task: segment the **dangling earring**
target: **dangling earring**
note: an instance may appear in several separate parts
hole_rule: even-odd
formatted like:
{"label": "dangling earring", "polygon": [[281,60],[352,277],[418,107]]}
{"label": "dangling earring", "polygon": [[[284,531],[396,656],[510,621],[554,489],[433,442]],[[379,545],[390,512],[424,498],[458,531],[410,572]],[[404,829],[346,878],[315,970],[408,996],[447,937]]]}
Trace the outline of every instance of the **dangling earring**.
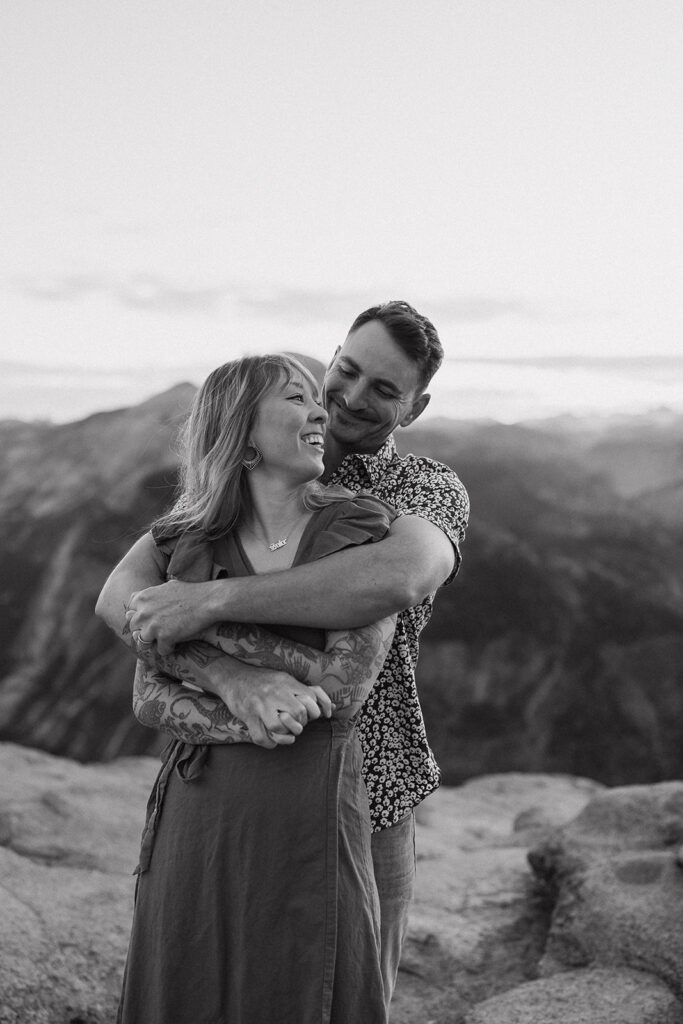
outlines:
{"label": "dangling earring", "polygon": [[[262,453],[252,441],[248,446],[244,457],[241,464],[249,471],[253,470],[262,460]],[[253,455],[248,453],[253,452]]]}

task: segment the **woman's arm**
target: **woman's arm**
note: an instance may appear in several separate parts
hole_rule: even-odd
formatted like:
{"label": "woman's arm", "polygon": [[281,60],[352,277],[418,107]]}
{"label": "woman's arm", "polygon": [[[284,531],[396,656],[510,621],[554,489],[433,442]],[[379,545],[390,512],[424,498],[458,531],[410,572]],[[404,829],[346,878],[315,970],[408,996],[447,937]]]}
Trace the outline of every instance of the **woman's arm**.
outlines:
{"label": "woman's arm", "polygon": [[[179,666],[175,655],[159,656],[152,645],[137,644],[138,666],[135,679],[133,711],[143,725],[161,729],[186,742],[203,743],[249,742],[268,748],[292,743],[308,721],[322,717],[332,717],[333,703],[323,688],[315,685],[303,685],[288,674],[278,669],[261,666],[256,656],[252,665],[243,664],[205,641],[190,641],[180,646],[188,649],[188,653],[178,652]],[[202,674],[201,683],[209,682],[208,692],[198,688],[197,676],[182,666],[197,663],[218,668]],[[234,714],[231,706],[235,693],[246,712],[244,720]],[[229,678],[220,673],[227,660],[235,666]],[[178,683],[178,676],[187,678],[189,685]],[[168,667],[168,672],[158,668],[160,662]]]}
{"label": "woman's arm", "polygon": [[390,647],[396,623],[396,616],[391,616],[359,629],[328,632],[325,650],[319,651],[306,645],[285,639],[258,626],[250,626],[237,623],[219,623],[202,633],[200,638],[247,665],[254,664],[285,672],[307,685],[320,687],[335,704],[334,717],[349,718],[359,710],[378,676]]}
{"label": "woman's arm", "polygon": [[[233,715],[220,698],[185,686],[153,667],[147,666],[139,660],[136,667],[133,696],[133,712],[140,723],[147,727],[163,731],[184,742],[195,744],[229,744],[245,742],[253,742],[246,724]],[[295,736],[289,733],[288,738],[283,737],[281,742],[293,743]]]}
{"label": "woman's arm", "polygon": [[[322,691],[335,705],[334,717],[349,718],[361,707],[377,677],[388,652],[395,627],[395,617],[390,617],[360,630],[329,632],[324,652],[286,639],[259,628],[227,623],[218,624],[204,633],[201,641],[189,641],[179,647],[187,649],[182,659],[190,663],[208,661],[220,664],[218,658],[227,656],[223,648],[230,648],[231,656],[240,660],[245,673],[257,671],[263,684],[263,672],[286,673],[305,685],[307,692],[292,694],[300,701],[310,701],[316,694],[317,706],[321,703],[318,691]],[[234,715],[220,697],[190,689],[157,669],[157,661],[165,662],[174,674],[182,670],[174,661],[174,656],[158,656],[150,648],[141,650],[141,657],[149,661],[148,667],[139,662],[136,676],[133,708],[142,725],[163,730],[186,742],[216,744],[254,741],[247,725]],[[288,711],[273,718],[271,711],[270,746],[292,743],[303,725]]]}

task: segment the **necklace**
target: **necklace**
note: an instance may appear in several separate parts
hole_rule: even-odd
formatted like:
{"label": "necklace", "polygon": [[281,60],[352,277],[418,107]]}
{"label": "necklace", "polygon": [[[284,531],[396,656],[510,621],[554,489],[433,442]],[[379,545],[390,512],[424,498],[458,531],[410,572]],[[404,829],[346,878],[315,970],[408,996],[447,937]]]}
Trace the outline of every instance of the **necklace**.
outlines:
{"label": "necklace", "polygon": [[267,545],[270,551],[275,551],[280,548],[286,545],[288,539],[288,535],[281,538],[274,542],[270,543]]}
{"label": "necklace", "polygon": [[244,528],[259,541],[265,544],[272,553],[286,545],[290,536],[299,520],[299,516],[297,516],[297,520],[291,525],[286,534],[280,537],[276,540],[272,542],[268,542],[266,538],[258,536],[254,530],[248,527]]}

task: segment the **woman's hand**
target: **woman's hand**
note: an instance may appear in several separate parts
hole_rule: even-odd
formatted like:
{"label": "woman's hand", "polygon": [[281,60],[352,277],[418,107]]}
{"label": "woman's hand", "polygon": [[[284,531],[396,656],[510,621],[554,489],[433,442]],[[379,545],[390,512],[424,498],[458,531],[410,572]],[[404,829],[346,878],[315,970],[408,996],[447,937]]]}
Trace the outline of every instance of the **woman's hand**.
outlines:
{"label": "woman's hand", "polygon": [[[390,648],[397,616],[391,616],[355,630],[332,631],[327,634],[325,651],[319,650],[272,633],[262,627],[228,622],[217,623],[200,634],[201,641],[212,650],[228,654],[245,666],[259,666],[262,673],[267,666],[278,678],[294,682],[294,691],[298,696],[313,689],[322,690],[334,706],[336,718],[350,718],[359,710],[378,676]],[[233,710],[235,697],[226,696],[225,703]],[[250,691],[247,700],[257,695]],[[282,707],[276,701],[274,708]],[[295,679],[302,680],[297,686]],[[291,711],[288,706],[281,709]]]}
{"label": "woman's hand", "polygon": [[[304,685],[282,670],[255,669],[251,666],[243,665],[242,671],[214,680],[214,690],[234,715],[246,723],[253,742],[259,745],[271,747],[273,742],[282,742],[281,737],[292,737],[291,742],[300,734],[307,723],[322,717],[331,718],[334,709],[332,701],[321,687]],[[275,741],[271,740],[271,736],[278,737]]]}

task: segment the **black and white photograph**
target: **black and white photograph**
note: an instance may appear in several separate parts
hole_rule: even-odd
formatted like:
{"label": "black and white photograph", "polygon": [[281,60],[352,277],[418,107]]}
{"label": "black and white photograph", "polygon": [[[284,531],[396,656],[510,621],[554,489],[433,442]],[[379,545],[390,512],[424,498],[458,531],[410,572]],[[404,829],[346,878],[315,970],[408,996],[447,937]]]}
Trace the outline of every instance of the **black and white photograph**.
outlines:
{"label": "black and white photograph", "polygon": [[0,1024],[683,1024],[683,5],[677,0],[341,0],[331,5],[310,0],[2,0],[0,11],[0,977]]}

